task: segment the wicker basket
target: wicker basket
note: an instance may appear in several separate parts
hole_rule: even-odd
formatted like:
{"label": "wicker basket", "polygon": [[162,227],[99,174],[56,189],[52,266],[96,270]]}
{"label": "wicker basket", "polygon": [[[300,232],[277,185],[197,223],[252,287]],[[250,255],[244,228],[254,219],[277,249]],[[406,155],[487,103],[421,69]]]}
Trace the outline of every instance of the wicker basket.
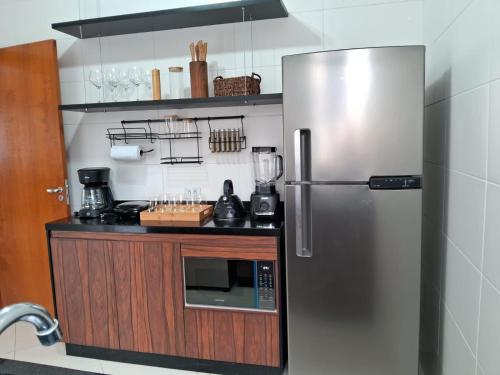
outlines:
{"label": "wicker basket", "polygon": [[243,76],[231,78],[223,78],[222,76],[218,76],[213,80],[214,86],[214,96],[235,96],[256,95],[260,94],[260,88],[261,76],[253,72],[251,76]]}

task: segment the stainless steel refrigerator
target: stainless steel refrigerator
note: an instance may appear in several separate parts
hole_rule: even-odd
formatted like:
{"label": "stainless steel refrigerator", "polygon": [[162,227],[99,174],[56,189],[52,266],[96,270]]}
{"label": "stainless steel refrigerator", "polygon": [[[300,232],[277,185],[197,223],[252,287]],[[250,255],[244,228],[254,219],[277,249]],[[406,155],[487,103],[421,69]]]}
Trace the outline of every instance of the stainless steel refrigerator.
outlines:
{"label": "stainless steel refrigerator", "polygon": [[284,150],[285,154],[285,196],[289,375],[417,375],[420,299],[422,133],[424,97],[424,46],[411,46],[331,51],[283,57]]}

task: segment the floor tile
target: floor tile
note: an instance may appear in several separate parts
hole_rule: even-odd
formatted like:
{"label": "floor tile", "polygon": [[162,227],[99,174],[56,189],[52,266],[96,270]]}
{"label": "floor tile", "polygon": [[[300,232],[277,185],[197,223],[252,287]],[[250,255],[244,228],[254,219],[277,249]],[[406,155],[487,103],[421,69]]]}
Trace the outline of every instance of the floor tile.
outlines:
{"label": "floor tile", "polygon": [[102,366],[103,371],[105,374],[116,375],[135,375],[139,374],[144,375],[194,375],[197,373],[194,372],[177,370],[158,367],[146,366],[138,365],[107,361],[100,361]]}
{"label": "floor tile", "polygon": [[5,359],[14,359],[14,352],[10,352],[12,353],[0,353],[0,358]]}
{"label": "floor tile", "polygon": [[3,332],[0,336],[0,355],[6,353],[14,352],[15,342],[15,326],[10,326],[8,329]]}
{"label": "floor tile", "polygon": [[19,322],[15,324],[16,334],[15,346],[15,350],[22,350],[41,346],[41,345],[35,333],[36,331],[34,327],[30,324],[25,322]]}
{"label": "floor tile", "polygon": [[[28,362],[67,368],[78,370],[110,375],[211,375],[211,374],[186,371],[157,367],[147,366],[100,360],[66,355],[65,347],[62,342],[50,347],[44,347],[37,340],[33,327],[21,321],[1,335],[0,348],[11,351],[4,353],[0,352],[0,358],[13,359]],[[14,353],[14,346],[16,349]]]}
{"label": "floor tile", "polygon": [[17,360],[54,366],[80,370],[91,372],[102,373],[102,368],[99,360],[78,357],[66,356],[65,351],[64,343],[59,343],[50,347],[45,347],[38,344],[38,346],[22,350],[16,350],[15,355],[15,359]]}

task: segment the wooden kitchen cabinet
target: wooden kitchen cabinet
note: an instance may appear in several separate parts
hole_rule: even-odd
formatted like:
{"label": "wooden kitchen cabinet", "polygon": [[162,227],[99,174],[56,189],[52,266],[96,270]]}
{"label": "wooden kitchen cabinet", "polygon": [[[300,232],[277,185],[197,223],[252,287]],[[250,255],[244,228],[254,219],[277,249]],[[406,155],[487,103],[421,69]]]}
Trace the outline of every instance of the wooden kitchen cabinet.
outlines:
{"label": "wooden kitchen cabinet", "polygon": [[51,242],[54,282],[57,311],[64,337],[66,343],[116,349],[172,355],[183,355],[185,350],[181,266],[180,262],[179,247],[175,243],[163,241],[154,242],[53,238]]}
{"label": "wooden kitchen cabinet", "polygon": [[[50,233],[52,267],[57,313],[66,343],[83,346],[156,354],[223,362],[266,366],[278,368],[282,363],[281,314],[278,246],[277,237],[162,234],[127,234],[54,231]],[[183,267],[183,256],[190,257],[227,258],[274,261],[276,269],[276,309],[272,311],[250,311],[227,308],[194,307],[185,305]]]}
{"label": "wooden kitchen cabinet", "polygon": [[279,334],[279,320],[277,314],[222,311],[204,309],[185,309],[186,355],[195,358],[278,367],[280,363]]}

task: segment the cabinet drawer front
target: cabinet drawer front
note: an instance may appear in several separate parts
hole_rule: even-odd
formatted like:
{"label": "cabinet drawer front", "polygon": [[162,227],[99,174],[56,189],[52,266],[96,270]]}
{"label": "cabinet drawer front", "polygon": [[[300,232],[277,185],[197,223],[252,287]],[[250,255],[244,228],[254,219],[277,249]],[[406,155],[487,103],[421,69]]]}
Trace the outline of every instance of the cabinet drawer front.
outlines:
{"label": "cabinet drawer front", "polygon": [[207,310],[185,309],[186,356],[195,358],[278,367],[280,364],[279,331],[278,316],[269,314],[230,312]]}
{"label": "cabinet drawer front", "polygon": [[277,260],[277,246],[276,239],[271,237],[229,237],[210,241],[206,239],[194,240],[183,242],[181,246],[181,255],[184,257],[203,257],[250,260]]}

